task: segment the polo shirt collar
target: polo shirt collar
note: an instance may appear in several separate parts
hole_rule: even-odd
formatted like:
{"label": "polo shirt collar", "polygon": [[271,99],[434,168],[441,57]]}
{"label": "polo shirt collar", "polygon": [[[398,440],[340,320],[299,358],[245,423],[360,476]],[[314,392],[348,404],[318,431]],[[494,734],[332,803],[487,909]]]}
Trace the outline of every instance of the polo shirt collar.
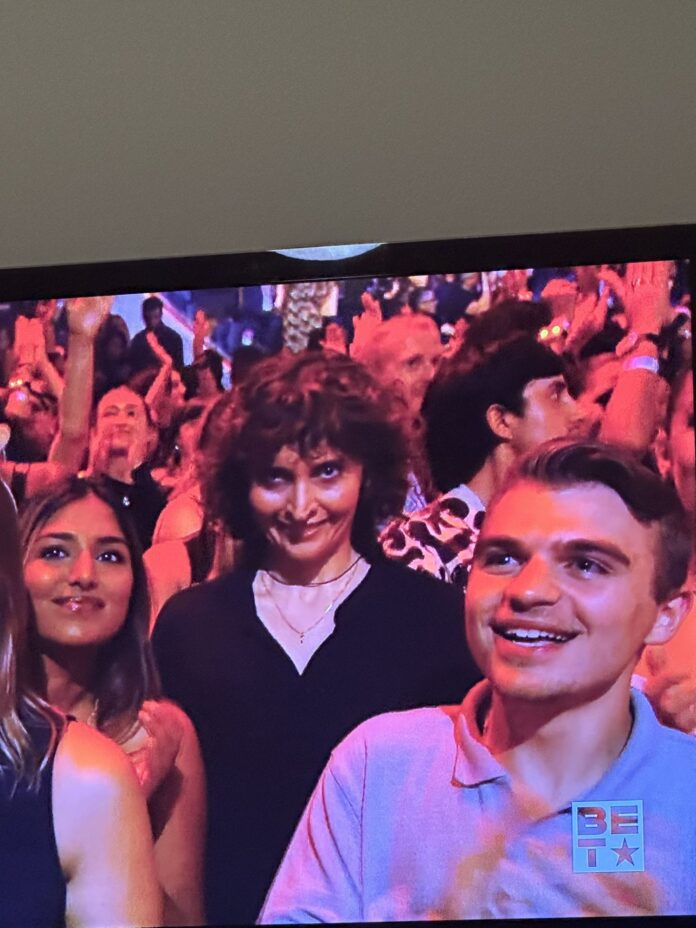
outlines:
{"label": "polo shirt collar", "polygon": [[455,727],[455,735],[457,747],[454,774],[454,779],[459,785],[471,787],[487,782],[502,779],[509,780],[509,774],[481,742],[478,718],[485,704],[490,703],[491,689],[488,680],[482,680],[471,688],[461,704]]}
{"label": "polo shirt collar", "polygon": [[[491,688],[488,680],[482,680],[470,689],[460,707],[455,726],[456,753],[454,779],[460,786],[471,787],[496,780],[510,780],[508,772],[481,742],[478,720],[486,703],[490,702]],[[635,689],[631,689],[631,705],[633,716],[633,723],[629,737],[621,753],[598,783],[591,787],[587,794],[589,798],[598,796],[598,791],[609,795],[635,780],[636,773],[643,769],[653,754],[664,730],[664,726],[659,723],[647,697]],[[586,796],[580,796],[577,800],[583,800]]]}

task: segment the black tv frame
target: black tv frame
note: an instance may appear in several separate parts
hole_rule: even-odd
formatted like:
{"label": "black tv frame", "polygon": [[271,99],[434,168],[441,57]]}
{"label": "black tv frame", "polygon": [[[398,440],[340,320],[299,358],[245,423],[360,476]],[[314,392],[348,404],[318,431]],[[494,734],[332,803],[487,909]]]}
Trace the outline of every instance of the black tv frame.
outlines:
{"label": "black tv frame", "polygon": [[690,282],[693,291],[694,261],[696,257],[696,224],[691,224],[638,228],[610,229],[391,243],[382,244],[355,257],[325,260],[304,260],[270,251],[144,259],[130,259],[108,262],[13,268],[0,268],[0,301],[55,298],[182,289],[207,289],[310,280],[334,280],[343,278],[384,277],[530,267],[545,267],[669,259],[690,259]]}

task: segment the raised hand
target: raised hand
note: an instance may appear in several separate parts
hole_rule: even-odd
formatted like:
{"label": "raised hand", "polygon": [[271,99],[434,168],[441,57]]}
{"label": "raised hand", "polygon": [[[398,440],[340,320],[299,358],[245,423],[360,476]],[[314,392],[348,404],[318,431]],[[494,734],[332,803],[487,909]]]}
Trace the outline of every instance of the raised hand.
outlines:
{"label": "raised hand", "polygon": [[346,337],[345,330],[338,323],[332,322],[327,325],[324,342],[324,348],[342,354],[346,354]]}
{"label": "raised hand", "polygon": [[363,315],[366,315],[372,318],[378,322],[382,322],[382,313],[380,304],[378,299],[368,291],[364,291],[361,295],[361,301],[363,308]]}
{"label": "raised hand", "polygon": [[34,372],[45,358],[45,337],[41,320],[36,318],[30,319],[23,316],[18,316],[15,323],[15,336],[14,349],[16,357],[16,369],[25,367]]}
{"label": "raised hand", "polygon": [[210,336],[214,327],[214,320],[208,318],[204,310],[199,307],[195,313],[193,325],[193,351],[194,359],[197,359],[205,351],[205,342]]}
{"label": "raised hand", "polygon": [[601,331],[605,325],[608,307],[609,291],[607,287],[599,297],[595,291],[580,295],[573,312],[573,319],[568,334],[565,347],[570,351],[579,351],[593,336]]}
{"label": "raised hand", "polygon": [[624,279],[613,269],[604,264],[597,273],[597,278],[608,286],[622,303],[624,302]]}
{"label": "raised hand", "polygon": [[574,312],[578,291],[577,283],[563,278],[553,278],[546,285],[541,294],[541,298],[549,303],[551,306],[554,317],[564,317],[572,320]]}
{"label": "raised hand", "polygon": [[48,300],[42,300],[37,303],[36,310],[36,318],[40,320],[43,326],[48,326],[54,321],[57,310],[57,300],[53,299]]}
{"label": "raised hand", "polygon": [[210,333],[209,323],[204,310],[199,308],[196,311],[194,316],[193,327],[194,338],[205,339]]}
{"label": "raised hand", "polygon": [[382,321],[382,315],[380,303],[370,292],[366,291],[361,294],[361,302],[364,310],[362,314],[353,318],[354,336],[352,347],[352,353],[357,357],[370,341]]}
{"label": "raised hand", "polygon": [[113,296],[94,296],[92,297],[81,297],[67,300],[66,305],[69,335],[74,336],[81,336],[85,338],[94,339],[106,318],[110,313],[114,298]]}
{"label": "raised hand", "polygon": [[669,300],[669,276],[671,261],[654,261],[632,263],[627,265],[623,291],[623,301],[629,330],[639,333],[657,333],[671,320],[673,313]]}
{"label": "raised hand", "polygon": [[532,294],[528,287],[528,282],[527,271],[523,269],[514,269],[506,272],[500,282],[500,297],[503,299],[512,298],[520,300],[528,301],[532,299]]}
{"label": "raised hand", "polygon": [[148,332],[146,336],[147,343],[161,365],[170,367],[173,365],[173,361],[170,355],[160,344],[154,332]]}

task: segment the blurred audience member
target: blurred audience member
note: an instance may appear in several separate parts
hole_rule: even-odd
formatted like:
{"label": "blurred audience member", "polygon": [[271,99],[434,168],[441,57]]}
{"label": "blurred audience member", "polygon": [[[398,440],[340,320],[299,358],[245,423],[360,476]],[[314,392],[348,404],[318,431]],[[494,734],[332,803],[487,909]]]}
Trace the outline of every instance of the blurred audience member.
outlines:
{"label": "blurred audience member", "polygon": [[491,348],[472,363],[465,353],[444,362],[426,395],[423,411],[426,428],[426,445],[431,472],[441,495],[423,509],[395,519],[380,536],[383,550],[390,558],[464,588],[486,506],[517,459],[547,439],[565,435],[578,428],[580,421],[577,405],[568,392],[562,361],[550,350],[525,335]]}
{"label": "blurred audience member", "polygon": [[128,359],[128,355],[130,340],[128,329],[124,319],[118,315],[109,315],[97,334],[95,346],[95,373],[94,377],[95,403],[109,390],[127,383],[131,373],[131,369]]}
{"label": "blurred audience member", "polygon": [[91,435],[88,474],[102,477],[119,499],[122,507],[132,513],[142,549],[149,547],[156,522],[165,504],[166,494],[153,479],[148,464],[157,442],[157,431],[144,399],[128,387],[122,386],[112,390],[103,396],[97,407],[95,424]]}
{"label": "blurred audience member", "polygon": [[134,336],[129,347],[128,358],[133,374],[158,363],[147,335],[152,334],[163,349],[171,358],[173,366],[180,372],[183,367],[183,343],[180,335],[162,321],[163,311],[163,301],[157,296],[151,295],[142,302],[142,315],[145,327]]}

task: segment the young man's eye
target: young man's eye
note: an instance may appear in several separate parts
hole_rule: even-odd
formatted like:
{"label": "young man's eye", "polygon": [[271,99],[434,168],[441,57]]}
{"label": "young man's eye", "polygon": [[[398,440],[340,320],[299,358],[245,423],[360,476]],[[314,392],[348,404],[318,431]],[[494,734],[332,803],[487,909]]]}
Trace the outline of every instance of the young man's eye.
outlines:
{"label": "young man's eye", "polygon": [[601,563],[591,558],[585,557],[578,557],[570,561],[571,568],[584,576],[604,576],[609,573],[608,569]]}
{"label": "young man's eye", "polygon": [[412,370],[418,369],[422,364],[424,360],[422,356],[416,356],[406,360],[405,364],[407,369]]}
{"label": "young man's eye", "polygon": [[479,563],[485,568],[489,570],[503,570],[508,569],[517,565],[517,560],[513,554],[505,551],[497,551],[493,550],[485,553]]}

